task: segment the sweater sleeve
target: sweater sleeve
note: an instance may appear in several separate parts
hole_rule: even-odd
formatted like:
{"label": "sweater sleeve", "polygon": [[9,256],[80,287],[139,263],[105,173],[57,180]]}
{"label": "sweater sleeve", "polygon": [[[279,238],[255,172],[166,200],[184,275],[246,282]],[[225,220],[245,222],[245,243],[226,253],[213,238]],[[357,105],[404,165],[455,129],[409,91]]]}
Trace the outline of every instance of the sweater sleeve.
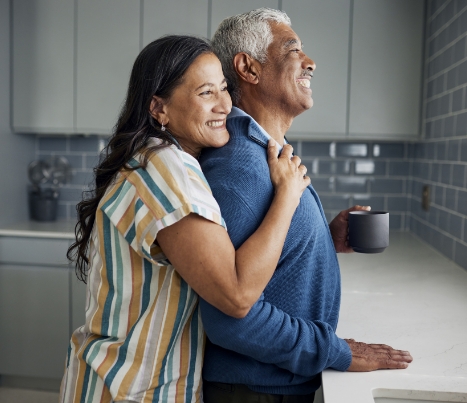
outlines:
{"label": "sweater sleeve", "polygon": [[245,318],[237,319],[227,316],[203,300],[200,301],[203,323],[207,335],[211,342],[222,347],[253,358],[261,362],[274,364],[298,375],[307,376],[313,376],[328,368],[344,371],[350,366],[351,360],[350,348],[344,340],[338,338],[329,324],[319,321],[308,321],[291,316],[267,302],[262,295]]}

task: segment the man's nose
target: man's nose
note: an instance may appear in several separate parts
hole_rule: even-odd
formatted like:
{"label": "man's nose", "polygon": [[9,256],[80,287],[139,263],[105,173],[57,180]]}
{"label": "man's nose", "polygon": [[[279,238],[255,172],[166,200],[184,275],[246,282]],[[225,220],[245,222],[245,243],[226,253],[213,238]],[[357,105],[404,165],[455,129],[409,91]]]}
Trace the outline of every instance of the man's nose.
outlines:
{"label": "man's nose", "polygon": [[302,66],[303,68],[304,69],[309,71],[312,72],[316,69],[316,65],[314,61],[307,56],[306,56]]}

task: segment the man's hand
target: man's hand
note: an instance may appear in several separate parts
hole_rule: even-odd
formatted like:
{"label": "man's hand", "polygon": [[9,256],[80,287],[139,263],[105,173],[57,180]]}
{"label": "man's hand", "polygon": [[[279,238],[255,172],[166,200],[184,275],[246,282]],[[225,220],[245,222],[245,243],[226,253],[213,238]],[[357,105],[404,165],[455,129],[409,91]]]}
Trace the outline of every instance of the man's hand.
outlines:
{"label": "man's hand", "polygon": [[330,230],[333,240],[336,252],[341,253],[349,253],[353,252],[352,248],[348,245],[348,220],[349,212],[363,210],[367,211],[371,210],[371,206],[361,206],[357,205],[346,210],[342,211],[333,219],[329,225]]}
{"label": "man's hand", "polygon": [[381,369],[405,369],[413,359],[408,351],[396,350],[389,346],[382,344],[369,344],[358,342],[352,339],[345,339],[351,349],[352,355],[352,361],[350,366],[347,371],[354,372],[366,372]]}

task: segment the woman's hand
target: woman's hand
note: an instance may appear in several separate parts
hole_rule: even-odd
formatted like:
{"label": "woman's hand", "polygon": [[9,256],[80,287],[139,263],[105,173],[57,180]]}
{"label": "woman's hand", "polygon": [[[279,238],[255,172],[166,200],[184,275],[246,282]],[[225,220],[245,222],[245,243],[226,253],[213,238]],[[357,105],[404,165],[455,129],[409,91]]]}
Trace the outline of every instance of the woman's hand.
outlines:
{"label": "woman's hand", "polygon": [[293,152],[293,148],[290,144],[285,144],[281,153],[278,157],[278,145],[276,141],[270,138],[268,145],[267,154],[268,152],[268,163],[270,171],[270,175],[272,183],[275,189],[276,194],[283,192],[298,205],[302,194],[306,187],[311,183],[310,178],[306,176],[307,168],[301,164],[301,159],[297,156],[292,156]]}

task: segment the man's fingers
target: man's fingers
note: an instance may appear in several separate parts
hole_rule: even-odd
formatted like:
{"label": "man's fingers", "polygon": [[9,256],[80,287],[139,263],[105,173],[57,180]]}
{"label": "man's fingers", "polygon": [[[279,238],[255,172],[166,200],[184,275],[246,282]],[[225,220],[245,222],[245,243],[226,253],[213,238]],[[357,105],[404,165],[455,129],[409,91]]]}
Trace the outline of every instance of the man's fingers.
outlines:
{"label": "man's fingers", "polygon": [[293,151],[293,147],[289,144],[285,144],[283,148],[281,153],[280,158],[287,158],[288,160],[292,159]]}
{"label": "man's fingers", "polygon": [[299,166],[300,168],[301,162],[301,158],[295,155],[291,159],[292,163],[294,163],[298,169]]}
{"label": "man's fingers", "polygon": [[307,167],[304,165],[299,165],[299,167],[298,168],[300,172],[303,176],[304,177],[306,175],[307,171]]}
{"label": "man's fingers", "polygon": [[267,150],[268,158],[268,164],[269,164],[273,163],[271,162],[278,158],[278,147],[277,143],[273,138],[269,139]]}
{"label": "man's fingers", "polygon": [[408,363],[403,361],[399,361],[392,359],[387,359],[378,363],[379,364],[377,369],[404,369],[408,367]]}

